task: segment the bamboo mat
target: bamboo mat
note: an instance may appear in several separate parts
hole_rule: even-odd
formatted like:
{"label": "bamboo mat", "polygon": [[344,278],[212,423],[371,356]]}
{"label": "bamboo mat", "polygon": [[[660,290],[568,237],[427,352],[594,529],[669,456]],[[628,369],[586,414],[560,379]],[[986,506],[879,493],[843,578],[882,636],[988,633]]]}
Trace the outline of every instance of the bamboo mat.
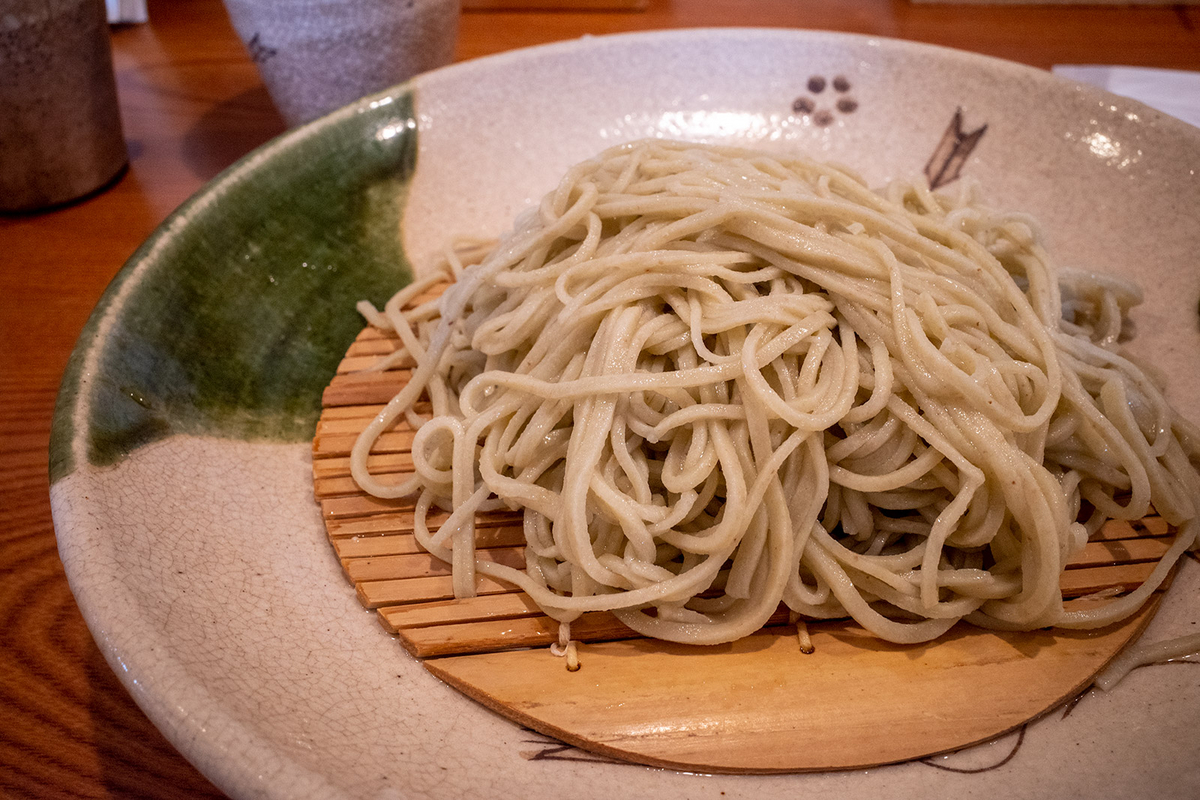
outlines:
{"label": "bamboo mat", "polygon": [[[323,397],[324,408],[313,443],[314,494],[320,503],[329,540],[362,605],[377,612],[380,623],[416,657],[427,658],[547,646],[557,640],[558,623],[541,613],[529,597],[514,587],[479,576],[477,598],[454,600],[449,566],[421,550],[413,534],[412,500],[382,500],[363,493],[350,476],[349,453],[359,433],[408,379],[409,369],[401,367],[381,372],[359,372],[397,349],[398,339],[368,326],[353,343]],[[1112,520],[1072,560],[1061,579],[1064,598],[1081,598],[1101,592],[1119,594],[1133,590],[1146,579],[1171,542],[1172,530],[1156,515],[1134,523]],[[518,513],[489,513],[477,517],[478,557],[517,568],[524,565],[522,523]],[[383,480],[401,481],[412,472],[412,430],[403,420],[380,437],[368,459],[369,469]],[[638,636],[607,612],[587,614],[572,624],[572,638],[583,643],[630,639]],[[768,624],[774,626],[787,622],[786,609],[781,608]],[[429,518],[431,529],[446,517],[438,512]]]}

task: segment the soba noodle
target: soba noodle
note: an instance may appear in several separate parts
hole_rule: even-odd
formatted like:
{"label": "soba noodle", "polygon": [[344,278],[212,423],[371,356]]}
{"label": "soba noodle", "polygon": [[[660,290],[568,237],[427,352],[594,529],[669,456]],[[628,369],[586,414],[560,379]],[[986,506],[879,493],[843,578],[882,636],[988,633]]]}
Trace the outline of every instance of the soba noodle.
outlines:
{"label": "soba noodle", "polygon": [[[909,643],[934,639],[960,620],[995,629],[1095,628],[1136,612],[1195,538],[1198,435],[1169,407],[1152,377],[1120,351],[1123,320],[1140,293],[1122,281],[1055,270],[1030,217],[986,208],[969,185],[948,196],[900,182],[877,194],[846,170],[798,158],[658,140],[618,146],[578,166],[498,245],[453,251],[439,268],[398,293],[382,311],[360,305],[370,324],[395,331],[403,346],[386,364],[410,363],[413,378],[361,435],[352,455],[353,476],[364,490],[383,497],[415,496],[415,536],[430,553],[452,564],[457,596],[471,596],[479,574],[516,584],[565,627],[585,611],[609,611],[643,635],[687,643],[724,643],[757,631],[783,602],[802,620],[850,617],[884,640]],[[1180,531],[1149,579],[1135,592],[1083,610],[1065,610],[1058,580],[1066,562],[1107,519],[1140,519],[1152,508]],[[523,512],[525,570],[475,558],[475,513],[500,507]],[[366,455],[381,432],[403,415],[416,427],[412,477],[395,486],[369,474]],[[454,281],[438,301],[413,302],[433,284]],[[451,512],[435,531],[427,523],[434,508]]]}

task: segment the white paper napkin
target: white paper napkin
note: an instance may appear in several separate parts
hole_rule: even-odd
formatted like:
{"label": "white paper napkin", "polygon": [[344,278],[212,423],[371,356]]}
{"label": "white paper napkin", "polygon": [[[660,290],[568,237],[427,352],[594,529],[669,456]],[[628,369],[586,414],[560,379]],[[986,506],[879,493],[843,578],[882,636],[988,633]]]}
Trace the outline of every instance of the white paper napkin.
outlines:
{"label": "white paper napkin", "polygon": [[1101,88],[1116,94],[1134,99],[1200,128],[1200,72],[1150,68],[1092,65],[1055,65],[1052,70],[1054,74]]}

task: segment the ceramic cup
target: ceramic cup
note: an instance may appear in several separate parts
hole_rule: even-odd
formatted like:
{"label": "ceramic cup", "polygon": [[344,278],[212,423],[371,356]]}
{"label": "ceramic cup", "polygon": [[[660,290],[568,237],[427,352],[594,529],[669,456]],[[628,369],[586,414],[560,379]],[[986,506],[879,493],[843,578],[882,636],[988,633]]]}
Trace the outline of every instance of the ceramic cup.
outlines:
{"label": "ceramic cup", "polygon": [[256,65],[277,108],[291,127],[307,122],[370,93],[404,81],[421,72],[452,62],[458,26],[459,0],[223,0],[232,22]]}
{"label": "ceramic cup", "polygon": [[104,0],[0,0],[0,211],[27,211],[41,209],[74,200],[102,187],[119,174],[128,161],[122,134]]}

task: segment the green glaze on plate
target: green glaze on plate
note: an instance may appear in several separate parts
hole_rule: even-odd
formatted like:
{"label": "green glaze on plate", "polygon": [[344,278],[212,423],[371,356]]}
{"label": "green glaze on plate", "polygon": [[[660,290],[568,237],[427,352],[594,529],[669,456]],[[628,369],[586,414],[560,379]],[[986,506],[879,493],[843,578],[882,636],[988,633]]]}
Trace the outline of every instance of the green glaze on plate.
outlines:
{"label": "green glaze on plate", "polygon": [[300,441],[311,438],[320,409],[320,394],[363,322],[353,306],[364,297],[380,304],[412,277],[399,237],[403,202],[416,164],[416,127],[411,93],[390,95],[320,120],[255,152],[223,174],[173,214],[135,254],[112,283],[85,328],[63,379],[51,448],[51,479],[56,480],[71,472],[81,452],[94,466],[113,464],[141,445],[179,432],[242,439]]}

